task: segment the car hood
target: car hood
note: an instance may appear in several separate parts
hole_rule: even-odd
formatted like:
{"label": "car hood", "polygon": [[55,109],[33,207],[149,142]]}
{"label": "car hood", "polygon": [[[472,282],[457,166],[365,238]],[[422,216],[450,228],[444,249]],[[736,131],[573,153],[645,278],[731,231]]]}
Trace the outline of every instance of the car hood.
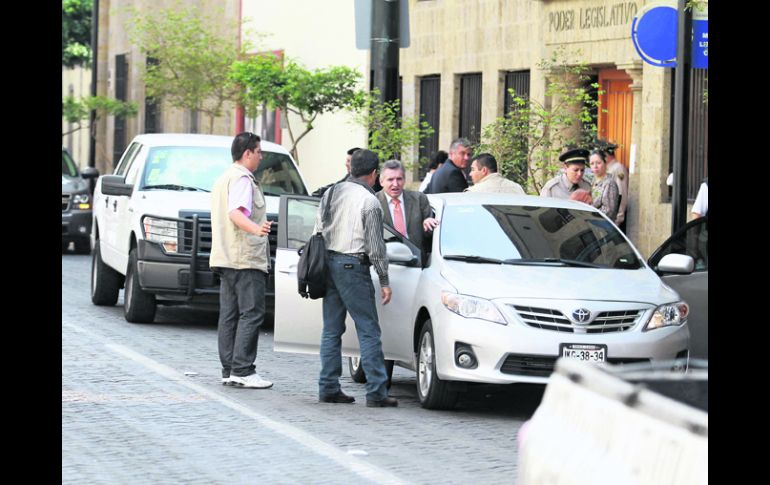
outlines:
{"label": "car hood", "polygon": [[667,303],[678,299],[676,292],[662,282],[654,272],[646,267],[636,270],[580,268],[557,266],[525,266],[478,264],[454,261],[443,261],[442,275],[459,293],[491,299],[500,298],[533,298],[589,300],[635,302],[657,304]]}
{"label": "car hood", "polygon": [[62,193],[73,193],[86,191],[89,188],[87,182],[83,179],[79,177],[73,177],[62,175]]}
{"label": "car hood", "polygon": [[[206,192],[159,190],[149,190],[136,193],[131,202],[132,209],[142,214],[150,214],[169,217],[179,217],[180,211],[192,211],[211,212],[211,194]],[[278,214],[279,198],[266,195],[266,213],[271,214]]]}

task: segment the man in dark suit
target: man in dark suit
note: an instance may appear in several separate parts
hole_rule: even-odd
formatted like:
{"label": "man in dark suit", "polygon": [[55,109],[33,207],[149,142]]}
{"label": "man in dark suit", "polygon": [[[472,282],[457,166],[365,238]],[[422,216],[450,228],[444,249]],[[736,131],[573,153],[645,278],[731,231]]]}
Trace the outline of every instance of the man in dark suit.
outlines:
{"label": "man in dark suit", "polygon": [[405,171],[401,163],[396,160],[389,160],[383,166],[380,176],[380,181],[383,189],[376,194],[383,210],[383,221],[393,227],[404,235],[413,243],[422,250],[423,254],[429,250],[428,244],[432,232],[439,223],[433,216],[428,199],[422,192],[404,190],[405,178]]}
{"label": "man in dark suit", "polygon": [[434,174],[428,187],[426,193],[434,194],[448,192],[463,192],[468,186],[467,178],[464,172],[470,161],[472,154],[471,142],[465,138],[458,138],[451,143],[449,150],[449,158]]}

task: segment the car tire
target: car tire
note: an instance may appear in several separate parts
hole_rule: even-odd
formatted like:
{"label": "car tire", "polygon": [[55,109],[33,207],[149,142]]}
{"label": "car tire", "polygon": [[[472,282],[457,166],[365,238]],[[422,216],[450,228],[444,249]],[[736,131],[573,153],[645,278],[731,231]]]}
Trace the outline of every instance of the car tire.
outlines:
{"label": "car tire", "polygon": [[124,301],[124,316],[127,321],[133,323],[151,323],[154,319],[157,306],[155,295],[143,291],[139,285],[137,249],[135,248],[130,251],[128,269],[126,275]]}
{"label": "car tire", "polygon": [[458,393],[449,390],[447,382],[440,379],[436,373],[435,352],[435,346],[431,321],[427,319],[421,331],[417,353],[417,392],[422,406],[427,409],[452,409],[457,401]]}
{"label": "car tire", "polygon": [[[353,381],[357,383],[366,383],[366,377],[363,368],[360,364],[360,357],[349,357],[348,360],[349,373]],[[392,382],[392,377],[394,366],[394,361],[390,360],[385,360],[386,374],[388,378],[387,388],[390,389]]]}
{"label": "car tire", "polygon": [[88,254],[91,252],[90,243],[90,239],[78,239],[74,241],[75,253],[78,254]]}
{"label": "car tire", "polygon": [[118,299],[121,282],[121,275],[116,271],[105,264],[102,259],[100,253],[99,243],[97,240],[92,256],[91,281],[91,299],[93,304],[99,306],[111,306],[115,305]]}

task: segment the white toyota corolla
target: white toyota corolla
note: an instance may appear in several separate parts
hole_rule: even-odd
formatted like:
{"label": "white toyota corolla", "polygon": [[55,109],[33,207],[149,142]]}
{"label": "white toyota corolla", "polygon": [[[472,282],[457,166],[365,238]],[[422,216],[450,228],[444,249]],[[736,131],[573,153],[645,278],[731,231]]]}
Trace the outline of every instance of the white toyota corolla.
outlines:
{"label": "white toyota corolla", "polygon": [[[384,231],[390,263],[389,274],[393,294],[391,302],[383,307],[377,299],[385,358],[417,372],[418,397],[425,408],[451,408],[467,383],[546,383],[559,357],[602,363],[653,362],[688,358],[689,334],[687,324],[688,306],[645,262],[635,247],[601,212],[586,204],[560,199],[502,194],[430,194],[431,204],[439,223],[426,254],[389,226]],[[318,353],[322,323],[322,301],[301,299],[296,286],[297,249],[307,241],[313,229],[318,199],[298,196],[281,196],[280,221],[276,259],[276,287],[275,351]],[[694,261],[688,255],[670,254],[661,259],[657,269],[677,273],[691,273]],[[354,358],[359,355],[354,323],[348,318],[342,354]],[[361,379],[360,369],[350,368]],[[376,289],[379,285],[372,269]]]}

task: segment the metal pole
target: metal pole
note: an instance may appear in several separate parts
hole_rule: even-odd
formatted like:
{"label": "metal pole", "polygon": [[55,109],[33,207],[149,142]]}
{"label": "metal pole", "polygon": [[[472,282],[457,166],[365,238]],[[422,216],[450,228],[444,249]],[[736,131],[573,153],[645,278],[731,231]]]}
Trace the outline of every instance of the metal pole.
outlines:
{"label": "metal pole", "polygon": [[385,102],[397,99],[399,60],[399,0],[373,0],[372,5],[371,44],[371,73],[374,89],[378,89],[380,101]]}
{"label": "metal pole", "polygon": [[688,170],[689,122],[690,81],[691,73],[692,14],[690,9],[685,9],[685,0],[678,0],[677,51],[677,63],[675,72],[674,109],[673,171],[674,177],[672,207],[672,234],[686,224]]}
{"label": "metal pole", "polygon": [[[91,96],[97,96],[97,61],[98,39],[99,11],[99,0],[94,0],[92,9],[91,30],[91,38],[92,60],[91,67],[92,71],[91,76]],[[89,151],[89,156],[88,167],[95,167],[95,161],[96,143],[95,130],[96,114],[94,109],[90,112],[89,135],[90,142]],[[95,184],[92,178],[91,185]]]}

